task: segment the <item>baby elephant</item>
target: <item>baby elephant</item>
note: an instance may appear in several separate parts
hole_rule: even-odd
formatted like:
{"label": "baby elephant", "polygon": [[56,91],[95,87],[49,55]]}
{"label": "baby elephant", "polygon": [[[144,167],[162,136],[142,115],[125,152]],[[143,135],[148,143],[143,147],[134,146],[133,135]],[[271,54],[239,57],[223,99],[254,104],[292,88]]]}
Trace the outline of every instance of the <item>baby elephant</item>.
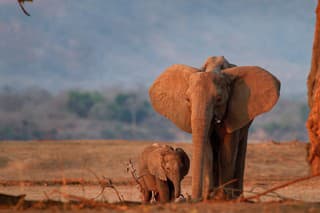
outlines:
{"label": "baby elephant", "polygon": [[152,192],[154,193],[156,201],[165,202],[173,201],[181,195],[181,183],[182,179],[186,176],[189,170],[190,165],[190,161],[188,156],[183,149],[179,148],[175,149],[167,145],[154,144],[145,148],[142,153],[139,160],[139,174],[141,178],[140,182],[142,186],[143,202],[150,202],[152,196]]}

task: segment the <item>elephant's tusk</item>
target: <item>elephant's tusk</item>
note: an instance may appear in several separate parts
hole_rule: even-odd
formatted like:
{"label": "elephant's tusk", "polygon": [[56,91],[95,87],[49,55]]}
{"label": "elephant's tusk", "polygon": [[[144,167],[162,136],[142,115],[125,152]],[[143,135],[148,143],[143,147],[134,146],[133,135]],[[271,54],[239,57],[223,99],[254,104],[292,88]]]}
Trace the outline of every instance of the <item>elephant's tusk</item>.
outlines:
{"label": "elephant's tusk", "polygon": [[221,123],[221,120],[219,119],[215,119],[216,123],[219,124]]}

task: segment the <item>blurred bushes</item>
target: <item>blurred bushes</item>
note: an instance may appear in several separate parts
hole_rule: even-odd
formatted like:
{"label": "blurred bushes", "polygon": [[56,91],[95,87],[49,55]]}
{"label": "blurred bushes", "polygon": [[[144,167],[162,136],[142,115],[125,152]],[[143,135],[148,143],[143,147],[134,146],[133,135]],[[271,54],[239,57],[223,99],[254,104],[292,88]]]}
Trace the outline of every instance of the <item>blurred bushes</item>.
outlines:
{"label": "blurred bushes", "polygon": [[146,99],[139,98],[138,94],[130,93],[120,93],[115,95],[113,99],[104,101],[97,104],[93,108],[91,112],[91,116],[95,119],[104,120],[117,121],[127,123],[141,124],[143,122],[151,115],[152,109],[149,103]]}
{"label": "blurred bushes", "polygon": [[67,106],[70,111],[78,115],[79,117],[86,118],[92,107],[96,104],[103,101],[103,97],[100,93],[96,92],[88,92],[74,91],[70,91],[68,95],[68,101]]}
{"label": "blurred bushes", "polygon": [[269,112],[257,117],[254,121],[252,127],[250,131],[251,135],[251,139],[260,140],[270,140],[268,139],[277,140],[300,140],[307,141],[308,138],[305,126],[305,122],[309,113],[308,108],[306,101],[299,99],[288,98],[286,99],[281,99],[271,112]]}
{"label": "blurred bushes", "polygon": [[[182,132],[166,119],[154,112],[150,103],[145,89],[126,91],[108,90],[102,91],[91,91],[75,90],[62,92],[57,94],[53,94],[45,90],[37,88],[30,88],[23,90],[15,90],[7,87],[0,90],[0,140],[62,139],[124,139],[147,140],[191,140],[190,135]],[[256,118],[250,130],[250,139],[257,140],[265,140],[269,139],[278,140],[290,140],[294,139],[307,140],[307,135],[305,129],[305,123],[308,113],[308,108],[304,100],[294,99],[282,99],[272,111]]]}
{"label": "blurred bushes", "polygon": [[62,92],[58,94],[52,94],[47,91],[37,88],[31,88],[24,90],[5,89],[0,90],[0,140],[62,139],[126,139],[165,140],[175,140],[177,138],[173,130],[178,131],[172,124],[154,112],[144,91],[137,90],[128,92],[111,90],[105,91],[92,91],[74,90]]}

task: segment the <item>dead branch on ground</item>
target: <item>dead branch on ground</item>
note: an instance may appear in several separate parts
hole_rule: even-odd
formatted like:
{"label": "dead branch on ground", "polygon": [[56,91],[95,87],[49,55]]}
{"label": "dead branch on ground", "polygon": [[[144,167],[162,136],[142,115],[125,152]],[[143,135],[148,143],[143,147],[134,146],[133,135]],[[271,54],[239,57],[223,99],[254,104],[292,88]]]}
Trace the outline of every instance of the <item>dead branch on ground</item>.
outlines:
{"label": "dead branch on ground", "polygon": [[89,207],[94,208],[99,207],[110,208],[114,209],[121,208],[121,206],[120,206],[106,202],[103,202],[97,201],[93,199],[88,199],[84,197],[70,194],[62,192],[58,190],[53,190],[50,194],[50,195],[54,194],[58,194],[71,203],[79,204],[81,208],[85,207]]}
{"label": "dead branch on ground", "polygon": [[101,188],[101,190],[99,194],[94,198],[92,199],[96,199],[103,194],[104,190],[107,188],[111,188],[116,194],[119,200],[119,202],[123,203],[124,202],[124,198],[123,197],[119,192],[115,186],[113,184],[111,180],[112,179],[107,178],[103,176],[101,180],[96,173],[90,169],[88,167],[88,171],[92,173],[94,175],[98,182]]}
{"label": "dead branch on ground", "polygon": [[18,201],[24,200],[24,199],[26,195],[27,194],[16,195],[18,196],[5,194],[4,193],[0,193],[0,205],[16,205],[20,202]]}
{"label": "dead branch on ground", "polygon": [[[228,181],[225,183],[220,185],[213,190],[212,194],[213,196],[221,189],[226,189],[225,186],[229,185],[239,180],[237,179],[233,179],[229,181]],[[233,191],[232,192],[233,194]]]}
{"label": "dead branch on ground", "polygon": [[261,193],[259,193],[256,195],[250,196],[246,198],[244,197],[239,201],[246,202],[247,202],[254,199],[258,199],[258,201],[260,197],[273,192],[277,190],[294,184],[298,182],[300,182],[311,179],[315,177],[319,177],[320,176],[320,172],[319,174],[309,176],[296,179],[285,183],[274,187]]}
{"label": "dead branch on ground", "polygon": [[[281,200],[279,201],[298,201],[295,199],[289,198],[281,195],[278,193],[274,191],[272,192],[269,193],[271,194],[265,194],[264,196],[273,198],[277,198]],[[260,187],[257,186],[253,187],[247,191],[243,191],[243,193],[250,193],[256,195],[260,194],[258,193],[260,192],[256,192],[255,189],[260,188],[264,190],[266,190],[266,188],[264,187]],[[258,201],[260,201],[260,198],[258,198]],[[242,197],[243,199],[243,196]],[[240,199],[241,201],[241,198]]]}

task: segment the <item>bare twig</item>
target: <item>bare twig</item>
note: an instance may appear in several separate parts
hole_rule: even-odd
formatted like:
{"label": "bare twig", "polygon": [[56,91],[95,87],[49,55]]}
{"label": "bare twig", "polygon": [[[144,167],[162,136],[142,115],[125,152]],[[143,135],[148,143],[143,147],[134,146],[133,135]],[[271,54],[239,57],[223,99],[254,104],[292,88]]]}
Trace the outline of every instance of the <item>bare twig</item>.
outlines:
{"label": "bare twig", "polygon": [[224,188],[224,187],[233,183],[239,180],[237,179],[233,179],[217,187],[216,189]]}
{"label": "bare twig", "polygon": [[[209,196],[212,197],[214,197],[220,189],[226,189],[225,186],[229,185],[239,180],[237,179],[232,179],[232,180],[225,182],[227,183],[222,184],[215,188],[213,190],[210,194]],[[228,188],[229,189],[227,190],[231,190],[233,194],[233,190],[232,188]]]}
{"label": "bare twig", "polygon": [[15,206],[14,209],[17,210],[21,210],[23,206],[25,200],[25,196],[21,196],[19,200]]}
{"label": "bare twig", "polygon": [[55,193],[60,195],[61,196],[65,199],[71,201],[75,201],[81,203],[83,205],[91,206],[95,207],[99,206],[102,207],[110,207],[110,204],[106,203],[98,202],[93,199],[88,199],[84,197],[79,196],[66,193],[62,192],[58,190],[54,190],[49,194],[55,194]]}
{"label": "bare twig", "polygon": [[[130,172],[133,179],[136,183],[137,187],[138,185],[138,189],[140,192],[141,199],[142,199],[144,192],[144,190],[146,190],[143,186],[140,180],[138,179],[141,179],[144,175],[145,177],[145,174],[138,176],[136,173],[137,170],[136,169],[133,164],[132,160],[130,158],[129,161],[127,165],[127,172]],[[155,192],[152,192],[151,203],[156,201],[155,196]],[[142,181],[144,181],[143,179]]]}
{"label": "bare twig", "polygon": [[[289,198],[281,195],[275,192],[270,192],[273,194],[268,195],[270,194],[263,195],[267,197],[278,198],[284,201],[290,200],[294,200],[296,199]],[[244,191],[242,192],[254,194],[255,195],[259,194],[259,192],[255,192],[254,190],[259,187],[256,187],[258,186],[254,187],[247,191]],[[265,190],[265,187],[261,187],[261,188]]]}
{"label": "bare twig", "polygon": [[44,197],[45,195],[46,200],[50,200],[50,198],[48,194],[44,191],[43,190]]}
{"label": "bare twig", "polygon": [[136,171],[136,169],[133,164],[131,159],[130,159],[127,165],[127,172],[130,172],[132,177],[136,183],[140,188],[140,192],[142,188],[143,188],[139,180],[142,177],[137,176]]}
{"label": "bare twig", "polygon": [[102,195],[106,187],[107,188],[111,188],[116,194],[120,202],[122,202],[124,201],[123,197],[119,192],[117,189],[112,183],[111,179],[109,179],[103,176],[102,179],[103,177],[102,181],[95,172],[88,168],[87,168],[89,172],[90,172],[94,175],[98,182],[101,188],[101,190],[99,194],[93,199],[95,199]]}
{"label": "bare twig", "polygon": [[225,186],[229,185],[239,180],[237,179],[233,179],[221,185],[216,188],[215,188],[214,192],[215,192],[220,189],[223,188],[225,188]]}
{"label": "bare twig", "polygon": [[25,15],[30,16],[30,15],[25,9],[23,5],[23,4],[25,1],[29,1],[32,2],[32,0],[18,0],[19,5],[21,9],[24,13]]}
{"label": "bare twig", "polygon": [[320,172],[319,174],[309,176],[296,179],[285,183],[274,187],[270,189],[256,195],[247,197],[248,198],[242,198],[241,201],[249,201],[253,199],[258,199],[262,196],[275,191],[276,190],[283,188],[290,185],[310,179],[315,178],[313,177],[318,177],[320,176]]}

